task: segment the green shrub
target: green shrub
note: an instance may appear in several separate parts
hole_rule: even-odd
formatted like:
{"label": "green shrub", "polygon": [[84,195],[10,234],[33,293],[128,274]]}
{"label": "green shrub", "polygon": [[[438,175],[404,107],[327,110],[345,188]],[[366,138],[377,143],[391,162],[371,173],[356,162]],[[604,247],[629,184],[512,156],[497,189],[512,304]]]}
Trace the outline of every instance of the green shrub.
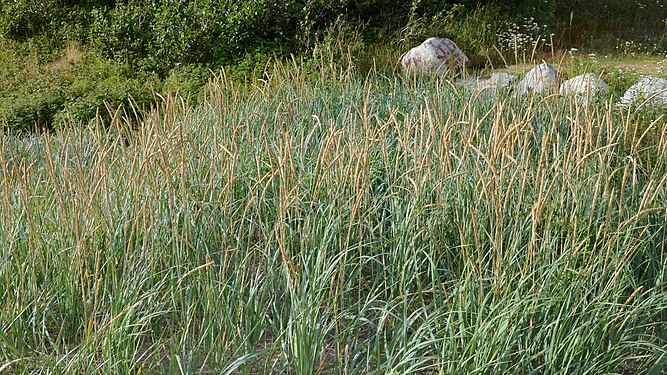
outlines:
{"label": "green shrub", "polygon": [[210,71],[201,65],[189,65],[187,66],[180,66],[171,70],[162,84],[162,91],[166,92],[177,93],[183,97],[195,102],[199,101],[205,85],[208,81],[211,75]]}
{"label": "green shrub", "polygon": [[224,66],[226,76],[232,80],[242,82],[249,82],[256,78],[264,78],[265,74],[269,72],[270,67],[274,64],[275,57],[268,54],[269,53],[256,52],[244,54],[236,63]]}
{"label": "green shrub", "polygon": [[56,126],[69,125],[72,121],[76,124],[85,124],[98,117],[103,121],[108,124],[116,110],[124,111],[130,115],[137,111],[141,112],[151,106],[154,101],[153,90],[157,89],[156,84],[147,77],[130,78],[120,75],[109,75],[100,82],[91,77],[85,77],[88,79],[80,79],[68,86],[67,100],[61,111],[54,116],[53,121]]}
{"label": "green shrub", "polygon": [[0,99],[0,122],[3,128],[7,128],[15,131],[29,131],[38,130],[51,127],[54,116],[63,109],[66,98],[64,91],[65,82],[61,79],[50,77],[39,77],[23,90],[5,96]]}
{"label": "green shrub", "polygon": [[116,4],[114,8],[101,8],[93,10],[94,18],[90,33],[90,40],[93,46],[105,56],[122,62],[156,71],[164,75],[173,67],[197,63],[208,63],[222,59],[231,60],[241,52],[253,49],[269,38],[262,38],[267,22],[270,28],[269,16],[276,13],[269,12],[272,6],[258,0],[250,0],[234,2],[216,1],[198,1],[186,2],[173,0],[162,2],[158,5],[146,0],[135,0]]}
{"label": "green shrub", "polygon": [[141,7],[131,2],[127,4],[119,4],[111,10],[104,8],[92,10],[93,23],[90,28],[90,32],[89,39],[92,46],[106,57],[128,62],[137,62],[147,56],[147,33],[145,29],[144,23],[152,21]]}
{"label": "green shrub", "polygon": [[25,0],[0,0],[0,36],[24,41],[41,34],[48,34],[52,36],[66,37],[70,39],[83,40],[86,34],[85,30],[90,26],[93,10],[102,7],[114,6],[115,1],[92,0],[82,1],[59,0],[29,1]]}
{"label": "green shrub", "polygon": [[54,11],[54,1],[39,1],[17,0],[15,1],[2,1],[0,4],[0,34],[5,37],[18,38],[25,38],[44,31],[44,26],[48,24],[51,16]]}
{"label": "green shrub", "polygon": [[11,69],[3,70],[2,78],[11,76],[6,87],[0,93],[0,123],[2,127],[14,131],[31,131],[37,129],[51,129],[70,124],[85,124],[98,116],[107,122],[111,118],[107,108],[115,110],[120,107],[129,108],[130,106],[149,107],[154,100],[153,91],[160,91],[160,83],[154,75],[134,72],[115,62],[104,60],[91,53],[76,51],[72,54],[81,54],[75,60],[70,62],[64,57],[48,64],[40,64],[36,57],[23,56],[27,60],[22,65],[20,59],[9,61],[19,65]]}

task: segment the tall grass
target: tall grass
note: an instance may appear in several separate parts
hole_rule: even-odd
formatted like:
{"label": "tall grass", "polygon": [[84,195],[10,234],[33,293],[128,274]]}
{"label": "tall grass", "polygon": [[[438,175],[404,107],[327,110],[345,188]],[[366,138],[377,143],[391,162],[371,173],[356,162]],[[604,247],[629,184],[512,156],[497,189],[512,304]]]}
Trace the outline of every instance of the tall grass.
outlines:
{"label": "tall grass", "polygon": [[630,111],[621,113],[609,103],[588,107],[557,97],[484,96],[444,81],[371,74],[363,78],[333,64],[310,70],[295,62],[276,65],[269,76],[242,85],[221,74],[210,83],[204,106],[194,108],[171,96],[136,129],[117,114],[107,128],[99,124],[28,138],[0,136],[0,249],[0,369],[12,373],[340,373],[344,374],[469,373],[658,373],[667,369],[667,253],[667,128],[660,117],[649,120]]}

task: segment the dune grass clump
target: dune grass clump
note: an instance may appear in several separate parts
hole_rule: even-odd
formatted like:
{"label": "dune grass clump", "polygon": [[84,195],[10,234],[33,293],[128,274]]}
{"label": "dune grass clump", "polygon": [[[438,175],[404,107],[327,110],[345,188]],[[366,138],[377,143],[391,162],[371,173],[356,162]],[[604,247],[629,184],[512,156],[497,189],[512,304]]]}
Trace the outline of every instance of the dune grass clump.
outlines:
{"label": "dune grass clump", "polygon": [[240,85],[221,74],[209,84],[204,105],[194,108],[170,96],[136,128],[116,116],[106,128],[100,124],[32,137],[0,136],[0,306],[0,372],[109,373],[245,373],[448,374],[658,373],[667,369],[667,228],[667,128],[663,117],[650,118],[615,108],[611,102],[582,108],[576,101],[549,96],[483,96],[443,81],[371,74],[362,77],[331,64],[311,71],[298,62],[276,65],[269,76]]}

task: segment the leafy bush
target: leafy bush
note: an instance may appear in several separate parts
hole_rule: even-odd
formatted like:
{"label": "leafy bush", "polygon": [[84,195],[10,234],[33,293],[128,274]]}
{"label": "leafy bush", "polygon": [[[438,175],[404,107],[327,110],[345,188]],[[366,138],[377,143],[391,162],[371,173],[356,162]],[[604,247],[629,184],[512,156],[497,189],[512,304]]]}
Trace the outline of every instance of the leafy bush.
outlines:
{"label": "leafy bush", "polygon": [[44,31],[44,26],[48,24],[53,10],[53,1],[40,1],[19,0],[15,1],[2,1],[0,8],[0,35],[15,38],[23,38],[31,36],[39,32]]}
{"label": "leafy bush", "polygon": [[242,82],[249,82],[256,78],[263,78],[269,71],[270,67],[274,62],[275,58],[267,53],[256,52],[254,53],[247,53],[239,60],[236,63],[224,66],[224,70],[227,77],[232,80]]}
{"label": "leafy bush", "polygon": [[277,12],[271,12],[271,5],[258,0],[250,0],[233,2],[217,1],[199,1],[185,2],[173,0],[162,2],[157,6],[146,0],[136,0],[117,4],[113,9],[96,9],[89,40],[105,56],[136,66],[142,66],[166,74],[172,67],[196,63],[209,63],[222,60],[232,60],[241,53],[256,48],[269,39],[264,31],[267,24],[271,24],[269,18]]}
{"label": "leafy bush", "polygon": [[210,71],[201,65],[191,65],[187,66],[180,66],[172,69],[162,84],[162,91],[167,92],[176,93],[192,101],[197,102],[201,99],[201,95],[204,87],[210,77]]}
{"label": "leafy bush", "polygon": [[65,97],[63,85],[66,83],[62,79],[50,77],[41,77],[29,84],[26,89],[1,98],[0,111],[0,124],[10,129],[15,130],[29,131],[39,129],[50,128],[54,117],[58,112],[62,110],[65,102]]}
{"label": "leafy bush", "polygon": [[140,7],[131,2],[127,4],[119,4],[111,10],[104,8],[92,10],[93,23],[90,27],[90,32],[89,39],[92,46],[106,57],[129,62],[137,62],[147,56],[147,35],[144,24],[151,21]]}
{"label": "leafy bush", "polygon": [[150,107],[154,100],[154,90],[159,90],[159,83],[155,78],[144,74],[137,76],[132,76],[121,67],[113,63],[101,60],[97,60],[78,74],[79,79],[71,82],[66,91],[67,101],[53,119],[55,125],[60,126],[67,124],[72,120],[76,123],[86,123],[95,118],[99,117],[108,124],[112,115],[109,111],[115,111],[122,108],[132,113],[132,108],[139,109]]}
{"label": "leafy bush", "polygon": [[96,8],[113,6],[117,1],[93,0],[76,1],[66,0],[46,0],[40,1],[18,0],[0,0],[0,36],[20,40],[26,40],[40,34],[58,34],[65,35],[71,39],[84,37],[84,30],[90,25],[92,12]]}
{"label": "leafy bush", "polygon": [[2,78],[10,77],[4,90],[0,91],[0,126],[15,131],[30,131],[36,129],[52,129],[72,122],[84,124],[98,116],[107,120],[111,118],[106,108],[115,109],[132,105],[147,107],[154,101],[153,92],[160,90],[160,83],[154,75],[133,72],[124,66],[111,61],[104,60],[89,52],[76,51],[70,53],[76,56],[64,56],[48,64],[40,64],[36,57],[28,55],[6,62],[16,64],[13,69],[6,69],[1,72]]}

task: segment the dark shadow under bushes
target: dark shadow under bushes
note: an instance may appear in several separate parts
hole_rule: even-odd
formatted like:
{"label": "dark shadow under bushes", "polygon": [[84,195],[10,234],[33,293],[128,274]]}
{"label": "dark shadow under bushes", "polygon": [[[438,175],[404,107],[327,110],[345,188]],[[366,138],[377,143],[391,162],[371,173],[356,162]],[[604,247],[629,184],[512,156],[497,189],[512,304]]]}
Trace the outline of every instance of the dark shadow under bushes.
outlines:
{"label": "dark shadow under bushes", "polygon": [[663,52],[667,50],[667,5],[662,1],[647,1],[599,0],[568,0],[557,2],[556,15],[558,30],[558,35],[564,47],[586,47],[598,50],[615,50],[622,43],[626,41],[633,41],[643,46],[646,50],[640,52]]}

